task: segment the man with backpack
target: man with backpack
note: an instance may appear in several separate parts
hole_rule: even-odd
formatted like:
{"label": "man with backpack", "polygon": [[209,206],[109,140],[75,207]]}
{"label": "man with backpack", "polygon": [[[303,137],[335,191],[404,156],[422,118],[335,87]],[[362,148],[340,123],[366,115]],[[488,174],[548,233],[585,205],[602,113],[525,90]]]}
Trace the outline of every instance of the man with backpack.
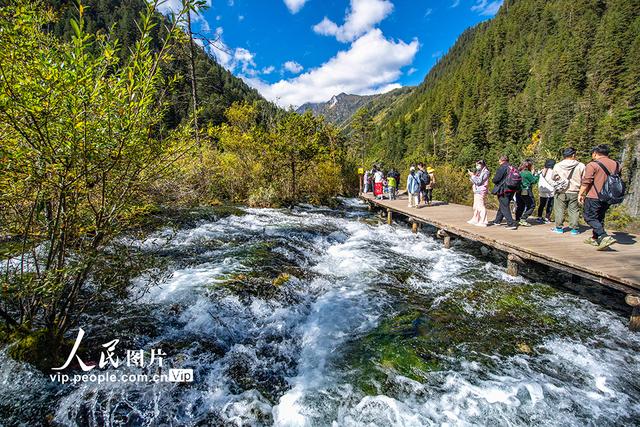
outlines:
{"label": "man with backpack", "polygon": [[564,227],[563,229],[565,211],[567,211],[571,235],[579,235],[579,221],[580,211],[578,201],[578,194],[584,173],[585,169],[585,165],[576,159],[576,151],[573,147],[569,147],[563,150],[563,160],[555,164],[553,168],[552,181],[554,188],[554,206],[555,226],[552,231],[559,234],[564,234]]}
{"label": "man with backpack", "polygon": [[580,189],[578,199],[580,204],[584,205],[584,219],[593,231],[593,236],[584,242],[597,247],[597,250],[603,250],[615,243],[615,239],[607,234],[604,229],[604,221],[605,215],[610,206],[622,202],[624,195],[624,184],[621,178],[621,165],[616,161],[609,158],[609,147],[605,145],[598,145],[591,150],[592,161],[587,165]]}
{"label": "man with backpack", "polygon": [[494,187],[491,193],[496,195],[498,199],[499,205],[498,211],[495,220],[489,223],[489,225],[499,225],[504,217],[507,222],[507,229],[513,230],[517,230],[517,224],[514,220],[511,212],[510,203],[514,193],[520,188],[521,178],[519,171],[509,164],[509,160],[508,156],[504,155],[499,158],[500,165],[495,174],[493,180]]}
{"label": "man with backpack", "polygon": [[418,171],[416,172],[416,176],[420,184],[419,201],[424,201],[425,204],[427,204],[427,187],[430,182],[430,176],[426,171],[423,163],[418,163]]}

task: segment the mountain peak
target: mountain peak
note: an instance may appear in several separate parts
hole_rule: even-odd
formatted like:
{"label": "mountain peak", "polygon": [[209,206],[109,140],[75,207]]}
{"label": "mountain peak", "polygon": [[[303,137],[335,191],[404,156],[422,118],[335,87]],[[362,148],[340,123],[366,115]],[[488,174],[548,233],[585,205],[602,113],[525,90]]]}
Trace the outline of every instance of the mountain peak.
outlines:
{"label": "mountain peak", "polygon": [[[331,97],[328,101],[317,103],[307,103],[298,108],[299,114],[309,110],[315,115],[322,115],[326,117],[328,121],[337,124],[344,124],[348,122],[353,114],[360,108],[366,106],[371,107],[370,104],[381,97],[385,97],[391,99],[409,93],[412,88],[403,88],[387,93],[389,94],[368,95],[364,96],[349,94],[342,92]],[[372,108],[377,110],[378,108]]]}

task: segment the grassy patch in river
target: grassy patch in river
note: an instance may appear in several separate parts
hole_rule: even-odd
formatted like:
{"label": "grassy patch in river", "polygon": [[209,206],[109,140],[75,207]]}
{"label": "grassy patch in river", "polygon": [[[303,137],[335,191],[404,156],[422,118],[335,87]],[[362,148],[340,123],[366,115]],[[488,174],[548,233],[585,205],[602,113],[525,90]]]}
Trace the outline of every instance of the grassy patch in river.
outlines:
{"label": "grassy patch in river", "polygon": [[[253,297],[267,300],[277,300],[289,304],[297,303],[298,297],[288,286],[295,278],[310,275],[280,252],[275,250],[284,244],[276,241],[262,241],[240,249],[234,256],[240,258],[243,265],[246,269],[240,273],[232,274],[220,284],[214,284],[213,289],[223,287],[235,294],[244,302],[250,302]],[[287,251],[295,251],[295,248],[288,246]]]}
{"label": "grassy patch in river", "polygon": [[557,291],[549,286],[495,282],[478,282],[471,287],[455,290],[443,298],[410,303],[398,314],[381,322],[374,330],[353,342],[347,351],[348,365],[358,377],[357,384],[365,394],[375,394],[388,392],[392,382],[389,377],[398,374],[416,381],[426,382],[430,372],[453,369],[463,361],[480,363],[488,369],[494,367],[499,358],[513,356],[517,354],[537,354],[544,339],[551,336],[575,336],[580,333],[579,329],[545,310],[540,302],[555,295]]}

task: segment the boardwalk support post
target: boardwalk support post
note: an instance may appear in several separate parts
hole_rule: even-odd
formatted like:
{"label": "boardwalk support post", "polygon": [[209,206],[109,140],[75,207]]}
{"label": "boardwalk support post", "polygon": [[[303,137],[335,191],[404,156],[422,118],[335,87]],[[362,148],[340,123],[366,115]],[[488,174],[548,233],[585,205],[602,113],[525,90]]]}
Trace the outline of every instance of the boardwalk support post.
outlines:
{"label": "boardwalk support post", "polygon": [[441,229],[437,231],[437,235],[438,237],[443,239],[444,247],[448,249],[451,247],[451,237],[445,230]]}
{"label": "boardwalk support post", "polygon": [[628,294],[625,298],[625,302],[632,307],[632,313],[630,319],[629,326],[630,330],[635,331],[640,331],[640,296]]}
{"label": "boardwalk support post", "polygon": [[507,258],[507,274],[514,277],[519,275],[519,271],[521,266],[524,265],[524,261],[519,257],[513,254],[509,254]]}
{"label": "boardwalk support post", "polygon": [[393,217],[392,211],[391,209],[387,209],[387,224],[390,225],[392,224],[392,215]]}
{"label": "boardwalk support post", "polygon": [[418,231],[418,222],[414,219],[413,218],[411,219],[412,225],[412,231],[413,233],[417,233]]}

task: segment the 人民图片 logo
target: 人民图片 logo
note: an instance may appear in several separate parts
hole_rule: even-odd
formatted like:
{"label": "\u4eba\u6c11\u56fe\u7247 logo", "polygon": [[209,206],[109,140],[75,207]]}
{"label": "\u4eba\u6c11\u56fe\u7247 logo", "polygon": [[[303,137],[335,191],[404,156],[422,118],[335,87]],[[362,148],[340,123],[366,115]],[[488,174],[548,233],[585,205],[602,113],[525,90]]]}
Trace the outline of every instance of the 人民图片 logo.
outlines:
{"label": "\u4eba\u6c11\u56fe\u7247 logo", "polygon": [[[114,382],[194,382],[193,369],[170,369],[163,371],[163,357],[168,356],[160,349],[152,348],[147,352],[142,349],[127,349],[125,358],[121,360],[116,353],[116,347],[120,340],[114,339],[102,345],[99,361],[95,364],[85,363],[78,354],[79,347],[86,332],[81,327],[71,350],[64,364],[59,367],[51,368],[58,373],[50,374],[50,380],[62,383],[97,382],[97,383]],[[63,372],[70,367],[75,358],[83,373],[68,374]],[[125,367],[127,372],[118,372],[117,368]],[[92,371],[97,367],[99,372]]]}

